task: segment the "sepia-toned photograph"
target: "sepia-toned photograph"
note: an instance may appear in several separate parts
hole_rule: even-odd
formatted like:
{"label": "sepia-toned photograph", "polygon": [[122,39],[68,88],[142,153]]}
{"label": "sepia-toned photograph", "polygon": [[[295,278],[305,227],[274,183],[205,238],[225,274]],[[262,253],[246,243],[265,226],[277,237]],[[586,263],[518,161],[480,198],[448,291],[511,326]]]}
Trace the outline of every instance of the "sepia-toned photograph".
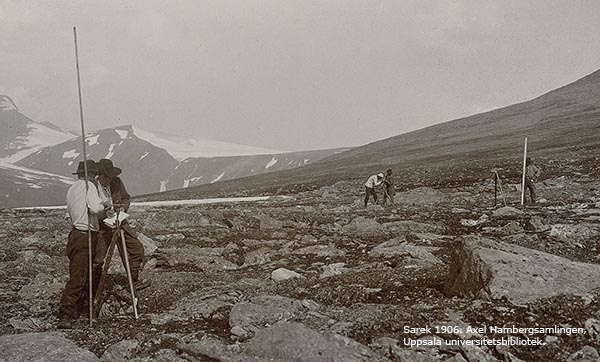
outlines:
{"label": "sepia-toned photograph", "polygon": [[125,362],[459,362],[600,361],[600,1],[587,0],[0,0],[0,362]]}

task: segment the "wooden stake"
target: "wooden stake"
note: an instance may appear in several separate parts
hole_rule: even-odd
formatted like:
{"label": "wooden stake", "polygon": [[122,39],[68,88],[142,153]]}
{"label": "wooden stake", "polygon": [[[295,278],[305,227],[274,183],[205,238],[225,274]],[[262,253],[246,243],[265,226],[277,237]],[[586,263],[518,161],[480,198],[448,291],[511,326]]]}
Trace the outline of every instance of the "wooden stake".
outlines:
{"label": "wooden stake", "polygon": [[521,205],[524,205],[525,197],[525,188],[526,174],[526,170],[527,164],[526,166],[527,152],[527,137],[525,138],[524,147],[523,163],[522,180],[522,186],[521,201]]}
{"label": "wooden stake", "polygon": [[[86,143],[84,125],[84,121],[82,99],[81,85],[78,50],[76,27],[73,27],[76,67],[77,74],[78,94],[81,126],[83,149],[85,183],[86,189],[86,203],[87,203],[89,187],[88,182],[88,171],[87,162]],[[88,283],[89,305],[89,326],[93,326],[93,288],[92,284],[93,280],[92,263],[92,238],[90,224],[91,213],[88,206],[87,216],[88,248]]]}

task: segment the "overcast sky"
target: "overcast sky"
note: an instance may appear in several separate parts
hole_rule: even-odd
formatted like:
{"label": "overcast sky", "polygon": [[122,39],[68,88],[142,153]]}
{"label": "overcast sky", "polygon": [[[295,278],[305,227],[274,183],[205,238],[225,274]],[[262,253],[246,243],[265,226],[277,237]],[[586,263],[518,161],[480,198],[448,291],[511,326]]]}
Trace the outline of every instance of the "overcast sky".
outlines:
{"label": "overcast sky", "polygon": [[529,99],[600,69],[600,0],[489,0],[360,0],[328,0],[310,1],[290,0],[82,1],[56,1],[0,0],[0,94],[8,94],[25,114],[37,121],[47,121],[78,131],[79,121],[72,27],[77,26],[87,131],[132,123],[146,129],[285,150],[325,148],[363,144],[434,124]]}

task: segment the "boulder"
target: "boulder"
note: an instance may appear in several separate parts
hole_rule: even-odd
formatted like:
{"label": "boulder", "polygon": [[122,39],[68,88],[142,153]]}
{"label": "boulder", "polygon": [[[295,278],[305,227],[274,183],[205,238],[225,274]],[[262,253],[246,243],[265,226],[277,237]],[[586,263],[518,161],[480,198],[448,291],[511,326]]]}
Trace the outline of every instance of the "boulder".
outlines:
{"label": "boulder", "polygon": [[381,230],[381,225],[376,220],[359,216],[357,216],[348,224],[343,227],[342,230],[347,233],[357,233],[359,234],[376,232]]}
{"label": "boulder", "polygon": [[152,239],[140,232],[137,232],[137,238],[143,245],[144,249],[144,253],[146,257],[151,256],[158,248],[158,243]]}
{"label": "boulder", "polygon": [[429,264],[437,264],[442,262],[428,250],[435,250],[436,248],[413,245],[407,243],[405,239],[401,238],[397,238],[395,239],[389,240],[374,247],[368,254],[370,257],[385,258],[390,257],[403,256],[416,261],[423,262]]}
{"label": "boulder", "polygon": [[551,226],[550,235],[564,241],[570,242],[571,241],[580,241],[588,239],[596,236],[600,234],[600,233],[596,225],[592,224],[581,223],[579,224],[556,224]]}
{"label": "boulder", "polygon": [[271,273],[271,277],[274,281],[279,282],[295,278],[303,278],[301,277],[303,276],[296,272],[289,270],[285,268],[280,268],[275,270]]}
{"label": "boulder", "polygon": [[275,250],[268,248],[264,247],[245,254],[244,257],[244,262],[243,266],[262,265],[271,262],[271,257],[276,254]]}
{"label": "boulder", "polygon": [[248,302],[242,302],[235,304],[231,310],[229,317],[229,323],[233,334],[237,335],[244,334],[248,335],[263,328],[266,325],[271,325],[279,321],[285,321],[300,315],[306,311],[306,308],[300,300],[277,296],[264,295],[251,298]]}
{"label": "boulder", "polygon": [[58,362],[69,361],[92,362],[101,361],[91,352],[79,347],[73,342],[64,337],[60,332],[45,332],[43,333],[31,333],[0,336],[0,361],[21,362],[27,362],[31,361],[42,362]]}
{"label": "boulder", "polygon": [[446,284],[447,293],[463,296],[469,296],[495,299],[505,297],[513,303],[518,304],[525,304],[540,298],[550,297],[563,294],[582,295],[588,294],[591,290],[600,286],[600,265],[572,261],[562,257],[515,245],[475,236],[467,236],[455,246],[448,280]]}
{"label": "boulder", "polygon": [[321,279],[329,277],[343,274],[343,273],[348,271],[348,268],[345,268],[345,263],[342,262],[338,263],[330,264],[322,267],[323,271],[321,275],[320,276]]}
{"label": "boulder", "polygon": [[524,212],[516,208],[508,206],[505,206],[493,211],[492,216],[495,217],[512,217],[519,216],[524,214]]}
{"label": "boulder", "polygon": [[129,361],[134,355],[136,348],[138,348],[139,344],[136,340],[131,339],[127,339],[116,343],[110,346],[104,353],[101,358],[101,361],[106,362],[122,362]]}
{"label": "boulder", "polygon": [[277,361],[314,362],[377,362],[390,361],[386,358],[378,355],[365,346],[349,338],[334,334],[322,334],[299,323],[281,322],[257,333],[248,343],[243,353],[252,357],[257,357]]}
{"label": "boulder", "polygon": [[593,347],[586,345],[580,350],[572,354],[568,357],[567,362],[596,362],[600,360],[600,355],[597,350]]}

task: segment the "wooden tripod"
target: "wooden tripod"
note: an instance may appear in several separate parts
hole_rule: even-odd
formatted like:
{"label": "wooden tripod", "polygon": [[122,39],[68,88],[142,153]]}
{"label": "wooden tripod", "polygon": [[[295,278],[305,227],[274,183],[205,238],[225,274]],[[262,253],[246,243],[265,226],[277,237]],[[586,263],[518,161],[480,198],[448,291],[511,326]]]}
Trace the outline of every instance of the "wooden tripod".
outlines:
{"label": "wooden tripod", "polygon": [[103,303],[101,296],[105,284],[106,278],[110,265],[114,251],[115,246],[120,238],[121,242],[121,257],[126,270],[131,295],[134,314],[136,320],[138,319],[137,302],[137,298],[135,294],[135,290],[132,278],[125,239],[125,233],[121,225],[118,221],[119,214],[117,211],[116,226],[114,229],[109,247],[107,252],[107,256],[105,260],[101,276],[96,293],[96,301],[97,307],[95,308],[96,318],[99,314]]}

